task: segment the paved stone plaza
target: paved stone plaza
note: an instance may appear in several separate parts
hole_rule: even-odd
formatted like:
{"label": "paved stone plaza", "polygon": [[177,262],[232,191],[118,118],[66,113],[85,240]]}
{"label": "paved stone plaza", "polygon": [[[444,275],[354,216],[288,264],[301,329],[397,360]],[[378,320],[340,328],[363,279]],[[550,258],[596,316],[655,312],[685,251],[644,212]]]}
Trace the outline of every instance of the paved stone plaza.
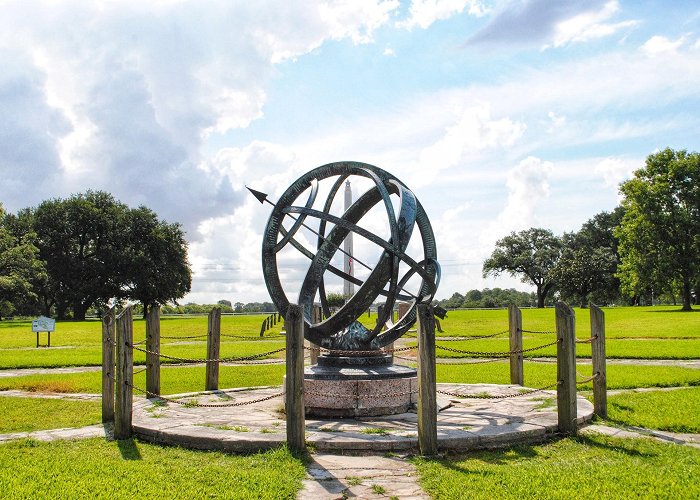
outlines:
{"label": "paved stone plaza", "polygon": [[[278,446],[286,440],[283,409],[283,396],[279,395],[268,400],[249,405],[220,407],[194,406],[144,399],[134,403],[133,422],[135,434],[145,440],[197,449],[211,449],[233,451],[248,451]],[[502,399],[467,399],[438,395],[438,442],[441,450],[466,450],[501,446],[513,443],[543,440],[557,430],[556,395],[555,391],[542,391],[522,396]],[[413,412],[390,416],[336,419],[306,419],[306,442],[319,451],[333,452],[346,451],[407,451],[417,449],[417,415]],[[178,396],[179,400],[205,405],[231,404],[257,400],[282,393],[281,386],[242,390],[219,391]],[[439,391],[463,394],[501,396],[516,394],[525,389],[518,386],[483,384],[438,384]],[[592,419],[593,405],[582,397],[578,397],[578,419],[581,424]]]}

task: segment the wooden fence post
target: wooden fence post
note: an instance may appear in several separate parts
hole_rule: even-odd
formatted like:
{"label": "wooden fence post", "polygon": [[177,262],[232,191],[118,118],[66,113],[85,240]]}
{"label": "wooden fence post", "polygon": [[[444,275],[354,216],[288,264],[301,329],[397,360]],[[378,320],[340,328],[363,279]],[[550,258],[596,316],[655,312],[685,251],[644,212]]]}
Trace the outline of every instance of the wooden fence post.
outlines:
{"label": "wooden fence post", "polygon": [[557,388],[558,431],[573,436],[577,435],[577,399],[576,376],[576,358],[575,349],[576,345],[575,328],[575,313],[568,305],[560,301],[556,305],[557,354],[557,380],[559,384]]}
{"label": "wooden fence post", "polygon": [[[161,311],[160,306],[151,306],[148,311],[146,317],[146,350],[151,352],[146,354],[146,388],[148,392],[156,395],[160,395],[160,355],[150,353],[160,353],[160,315]],[[146,394],[147,398],[153,396]]]}
{"label": "wooden fence post", "polygon": [[[509,330],[510,350],[512,354],[515,351],[521,351],[523,349],[522,332],[522,315],[521,311],[514,303],[508,306],[509,326]],[[523,354],[521,352],[510,355],[510,376],[511,384],[524,385]]]}
{"label": "wooden fence post", "polygon": [[[310,354],[310,364],[312,365],[317,364],[320,353],[320,347],[312,342],[309,342]],[[322,322],[323,320],[322,310],[321,306],[313,305],[312,308],[312,324],[316,324]]]}
{"label": "wooden fence post", "polygon": [[132,438],[133,362],[133,334],[132,309],[129,305],[121,314],[116,317],[116,352],[117,356],[115,396],[115,416],[114,437],[118,440]]}
{"label": "wooden fence post", "polygon": [[438,450],[437,435],[436,371],[435,348],[435,328],[433,307],[420,303],[417,307],[418,325],[418,414],[418,437],[420,453],[425,456],[431,456],[436,455]]}
{"label": "wooden fence post", "polygon": [[607,419],[607,393],[606,370],[605,333],[605,319],[604,312],[597,306],[591,304],[590,309],[592,364],[592,373],[597,376],[593,379],[593,388],[594,410],[595,414],[604,419]]}
{"label": "wooden fence post", "polygon": [[114,422],[114,417],[115,365],[115,341],[116,337],[115,320],[115,307],[113,306],[106,311],[102,319],[102,422]]}
{"label": "wooden fence post", "polygon": [[304,335],[304,318],[301,306],[294,304],[290,304],[285,318],[286,332],[286,367],[285,390],[286,429],[288,447],[294,451],[301,452],[305,450],[305,425],[304,402]]}
{"label": "wooden fence post", "polygon": [[210,312],[208,316],[207,347],[207,359],[213,361],[207,361],[206,366],[206,373],[205,390],[210,391],[219,389],[219,373],[220,339],[221,308],[215,306]]}

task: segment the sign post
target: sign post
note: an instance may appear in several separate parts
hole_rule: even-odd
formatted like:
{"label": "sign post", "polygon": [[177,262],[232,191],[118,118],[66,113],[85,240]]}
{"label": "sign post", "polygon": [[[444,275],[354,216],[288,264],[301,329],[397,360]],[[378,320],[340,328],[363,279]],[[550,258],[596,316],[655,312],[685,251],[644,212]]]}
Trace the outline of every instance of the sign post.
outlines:
{"label": "sign post", "polygon": [[55,320],[44,316],[40,316],[32,321],[32,332],[36,332],[36,347],[39,348],[39,332],[47,332],[48,336],[48,340],[47,347],[50,347],[50,333],[55,331]]}

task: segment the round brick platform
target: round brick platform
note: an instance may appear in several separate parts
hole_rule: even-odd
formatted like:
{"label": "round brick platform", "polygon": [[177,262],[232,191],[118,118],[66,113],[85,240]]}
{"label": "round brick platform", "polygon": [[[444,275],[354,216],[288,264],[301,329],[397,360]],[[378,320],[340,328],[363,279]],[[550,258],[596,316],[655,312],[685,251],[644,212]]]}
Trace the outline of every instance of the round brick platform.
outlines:
{"label": "round brick platform", "polygon": [[[144,440],[190,448],[232,451],[251,451],[275,447],[284,443],[286,438],[282,395],[266,401],[245,406],[213,407],[191,407],[142,399],[134,403],[133,424],[135,435]],[[438,398],[438,441],[440,450],[465,450],[503,446],[523,442],[540,441],[557,433],[556,393],[551,390],[507,399],[484,399]],[[409,412],[396,415],[373,417],[306,420],[307,442],[320,451],[404,451],[417,449],[417,415]],[[281,393],[282,387],[269,387],[207,392],[186,395],[190,401],[209,404],[222,404],[251,401]],[[438,384],[438,390],[463,394],[486,394],[503,396],[516,393],[524,388],[518,386],[483,384]],[[582,397],[578,397],[578,425],[591,420],[593,412],[592,404]]]}

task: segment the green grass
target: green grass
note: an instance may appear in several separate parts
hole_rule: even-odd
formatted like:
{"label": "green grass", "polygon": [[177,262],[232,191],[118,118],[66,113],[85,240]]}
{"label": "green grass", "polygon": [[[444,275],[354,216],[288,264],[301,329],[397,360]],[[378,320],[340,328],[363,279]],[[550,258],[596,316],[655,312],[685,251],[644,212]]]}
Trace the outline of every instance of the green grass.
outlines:
{"label": "green grass", "polygon": [[0,445],[0,491],[6,498],[200,498],[209,497],[278,499],[295,498],[305,473],[303,463],[283,448],[247,456],[238,456],[215,452],[203,452],[161,447],[129,440],[108,443],[101,438],[80,441],[41,443],[26,440]]}
{"label": "green grass", "polygon": [[[700,309],[696,308],[694,312],[682,312],[671,306],[651,306],[649,307],[605,307],[606,338],[642,337],[655,338],[700,338]],[[449,311],[446,319],[440,322],[445,333],[437,335],[472,336],[485,335],[509,329],[507,309],[495,310],[465,310]],[[553,308],[545,309],[522,309],[523,330],[555,331],[555,313]],[[590,309],[575,308],[577,332],[578,336],[584,338],[590,331]]]}
{"label": "green grass", "polygon": [[[7,390],[14,389],[37,392],[92,393],[101,393],[101,372],[84,372],[67,374],[46,374],[0,378],[0,390]],[[285,371],[285,365],[251,365],[247,366],[220,367],[220,380],[219,384],[221,388],[232,388],[277,385],[281,385]],[[187,367],[161,367],[161,394],[172,394],[201,391],[204,389],[205,373],[205,366]],[[134,375],[134,386],[146,388],[145,371]],[[134,397],[140,397],[139,391],[134,391]]]}
{"label": "green grass", "polygon": [[[24,320],[0,321],[0,369],[17,368],[75,366],[99,366],[101,362],[101,323],[98,319],[81,322],[65,321],[57,322],[55,331],[51,336],[51,348],[42,347],[36,348],[36,336],[31,331],[31,322]],[[260,324],[268,315],[244,315],[240,316],[222,316],[221,357],[244,356],[273,350],[284,346],[284,338],[278,334],[283,324],[279,323],[265,334],[265,340],[259,341]],[[207,316],[202,316],[188,317],[161,317],[161,351],[165,354],[181,357],[201,359],[206,357],[206,338],[190,339],[185,337],[207,335]],[[134,321],[134,342],[145,340],[145,321],[137,317]],[[145,363],[145,354],[137,351],[134,358],[136,364]],[[251,338],[249,340],[227,337],[226,334]],[[46,343],[46,333],[39,338],[42,344]]]}
{"label": "green grass", "polygon": [[79,427],[99,423],[101,419],[101,402],[31,398],[0,396],[0,433],[29,432],[39,430],[73,427]]}
{"label": "green grass", "polygon": [[[664,366],[608,365],[607,369],[608,389],[620,389],[642,387],[663,387],[700,385],[700,370],[686,367]],[[85,372],[66,374],[45,374],[0,378],[0,390],[14,389],[39,392],[92,393],[101,393],[101,372]],[[437,364],[437,381],[453,383],[483,383],[510,384],[508,364],[503,362],[484,364]],[[285,371],[284,365],[250,365],[246,366],[221,366],[220,371],[220,388],[226,388],[277,385],[281,385]],[[205,367],[165,367],[161,369],[161,394],[172,394],[204,390]],[[524,369],[526,386],[535,388],[549,385],[556,380],[556,364],[526,362]],[[137,387],[145,388],[145,371],[135,375],[134,382]],[[591,365],[578,364],[578,371],[584,375],[591,373]],[[579,390],[591,389],[592,385],[588,383],[579,386]],[[135,391],[135,397],[139,397],[139,393]]]}
{"label": "green grass", "polygon": [[634,440],[615,439],[601,436],[574,438],[541,445],[514,447],[506,450],[474,452],[460,457],[441,459],[416,459],[421,485],[434,499],[473,498],[478,499],[509,498],[700,498],[700,449],[663,444],[644,439]]}
{"label": "green grass", "polygon": [[[621,389],[641,387],[664,387],[694,385],[700,385],[700,370],[691,368],[671,366],[625,365],[607,365],[607,389]],[[457,365],[441,364],[437,365],[437,381],[453,383],[482,383],[505,384],[511,383],[507,363],[499,362],[484,364],[461,364]],[[530,362],[526,361],[524,367],[524,382],[527,387],[537,388],[546,386],[556,381],[556,367],[554,363],[549,364]],[[591,375],[591,365],[577,364],[577,371],[585,376]],[[586,383],[578,386],[579,390],[592,390],[592,383]]]}
{"label": "green grass", "polygon": [[[695,359],[700,358],[700,339],[617,339],[606,339],[606,356],[611,359],[621,358],[644,359]],[[452,352],[442,348],[455,349],[461,351],[493,352],[500,353],[509,352],[509,341],[501,338],[458,341],[436,341],[436,353],[438,357],[449,358],[463,358],[476,357],[472,354]],[[527,349],[539,347],[555,341],[555,335],[523,335],[523,347]],[[556,357],[556,345],[523,353],[524,357]],[[576,347],[576,353],[578,358],[591,358],[591,345],[586,343],[579,343]],[[580,340],[586,338],[579,335]],[[409,345],[413,346],[417,343],[413,342]]]}
{"label": "green grass", "polygon": [[[605,308],[606,322],[607,353],[610,358],[664,358],[683,359],[700,358],[700,313],[683,313],[666,306],[632,307]],[[35,348],[35,335],[31,331],[31,321],[0,321],[0,369],[17,368],[73,366],[99,366],[101,362],[101,323],[98,319],[79,322],[66,321],[57,322],[57,331],[52,334],[52,348]],[[284,339],[279,334],[283,324],[278,324],[266,333],[267,339],[259,342],[260,325],[267,315],[222,316],[222,332],[221,357],[246,356],[273,350],[284,346]],[[184,337],[205,335],[207,330],[207,316],[190,316],[186,317],[165,317],[161,318],[162,352],[173,356],[198,359],[205,358],[206,343],[204,338],[188,339]],[[508,330],[507,310],[452,310],[442,324],[445,336],[474,336],[485,335]],[[523,309],[523,329],[528,330],[554,331],[554,309],[545,309]],[[486,339],[477,341],[442,343],[449,347],[465,350],[490,351],[508,351],[507,339]],[[590,335],[588,309],[576,309],[578,337],[583,339]],[[524,344],[527,349],[554,340],[554,334],[542,335],[525,333]],[[140,317],[134,320],[134,342],[145,339],[145,322]],[[525,354],[529,356],[555,356],[555,347]],[[590,356],[590,346],[580,343],[576,350],[580,357]],[[439,355],[445,357],[461,357],[465,355],[438,350]],[[136,351],[135,364],[145,363],[145,354]],[[251,341],[239,341],[224,335],[248,336]],[[362,321],[373,323],[375,316],[368,318],[363,315]]]}
{"label": "green grass", "polygon": [[668,391],[663,391],[624,393],[608,397],[608,421],[618,424],[640,426],[645,428],[682,433],[700,433],[700,387]]}

